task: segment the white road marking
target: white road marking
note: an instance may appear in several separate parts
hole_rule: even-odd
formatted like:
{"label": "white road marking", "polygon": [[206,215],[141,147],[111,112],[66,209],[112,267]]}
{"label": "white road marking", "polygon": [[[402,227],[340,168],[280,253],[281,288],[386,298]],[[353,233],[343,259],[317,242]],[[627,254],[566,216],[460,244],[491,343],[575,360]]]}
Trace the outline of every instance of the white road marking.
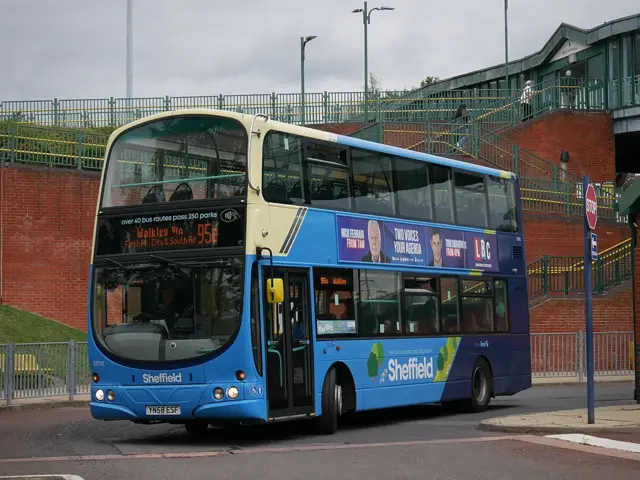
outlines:
{"label": "white road marking", "polygon": [[636,443],[620,441],[603,438],[582,434],[560,434],[558,435],[548,435],[547,438],[557,439],[575,443],[599,447],[608,449],[612,449],[636,453],[640,453],[640,444]]}
{"label": "white road marking", "polygon": [[[239,450],[227,449],[212,451],[204,451],[151,453],[92,455],[81,455],[54,457],[0,458],[0,465],[16,463],[73,462],[132,460],[154,460],[159,459],[216,457],[221,456],[254,454],[259,453],[288,453],[306,451],[338,450],[403,447],[412,446],[441,445],[464,443],[475,443],[517,440],[520,436],[503,436],[473,437],[463,438],[428,440],[421,440],[397,442],[360,443],[348,444],[336,443],[306,444],[266,447],[243,448]],[[76,478],[71,478],[68,480],[83,480]]]}
{"label": "white road marking", "polygon": [[44,474],[42,475],[29,475],[7,476],[0,476],[0,480],[7,479],[20,480],[39,479],[43,479],[48,478],[52,480],[84,480],[82,477],[74,475],[68,475]]}

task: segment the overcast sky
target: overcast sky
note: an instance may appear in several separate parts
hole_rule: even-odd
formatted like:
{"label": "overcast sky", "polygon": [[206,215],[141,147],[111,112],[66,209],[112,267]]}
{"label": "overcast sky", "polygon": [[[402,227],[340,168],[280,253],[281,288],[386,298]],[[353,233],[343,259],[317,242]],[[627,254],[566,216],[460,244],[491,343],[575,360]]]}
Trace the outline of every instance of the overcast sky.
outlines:
{"label": "overcast sky", "polygon": [[[281,92],[300,92],[300,36],[318,35],[306,48],[306,91],[355,91],[363,89],[363,27],[361,14],[352,14],[351,9],[363,7],[361,0],[134,0],[133,96],[206,95]],[[97,98],[126,95],[126,0],[0,0],[0,43],[3,47],[0,80],[0,100],[67,98]],[[427,74],[445,78],[504,62],[503,0],[369,0],[369,8],[387,4],[397,10],[373,12],[369,29],[369,69],[380,77],[383,90],[416,86]],[[539,50],[562,21],[588,29],[620,17],[640,13],[640,0],[509,0],[509,53],[512,60]]]}

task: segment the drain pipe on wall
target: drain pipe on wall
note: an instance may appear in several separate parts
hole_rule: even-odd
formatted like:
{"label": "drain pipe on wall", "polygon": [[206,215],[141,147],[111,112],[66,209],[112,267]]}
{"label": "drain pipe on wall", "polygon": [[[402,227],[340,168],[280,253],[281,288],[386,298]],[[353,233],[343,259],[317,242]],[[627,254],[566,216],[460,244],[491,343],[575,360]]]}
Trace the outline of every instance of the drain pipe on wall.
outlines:
{"label": "drain pipe on wall", "polygon": [[636,254],[635,250],[637,245],[637,233],[636,214],[629,212],[628,215],[628,220],[631,233],[631,261],[632,283],[632,308],[633,328],[634,336],[632,344],[634,350],[632,354],[633,361],[632,366],[634,373],[635,386],[634,387],[634,398],[639,405],[640,403],[640,368],[638,365],[638,357],[640,354],[640,345],[638,345],[638,322],[636,308],[636,290],[638,287],[636,280],[636,268],[635,264]]}
{"label": "drain pipe on wall", "polygon": [[4,180],[5,160],[4,155],[1,160],[0,167],[0,306],[4,305],[3,304],[3,285],[4,281],[3,270],[4,250],[3,252],[4,229]]}

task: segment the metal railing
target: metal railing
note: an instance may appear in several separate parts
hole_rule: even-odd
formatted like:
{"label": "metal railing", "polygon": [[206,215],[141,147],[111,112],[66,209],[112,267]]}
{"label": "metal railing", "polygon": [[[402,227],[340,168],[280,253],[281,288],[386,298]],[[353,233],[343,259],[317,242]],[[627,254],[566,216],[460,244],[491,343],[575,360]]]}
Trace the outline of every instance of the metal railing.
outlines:
{"label": "metal railing", "polygon": [[[563,109],[587,111],[602,111],[606,109],[605,96],[605,85],[602,80],[563,78],[554,78],[532,86],[528,103],[521,100],[521,92],[506,101],[502,100],[492,105],[485,111],[470,111],[470,120],[487,131],[494,133],[500,133],[520,124],[524,121],[558,109]],[[450,121],[452,129],[463,129],[459,121]]]}
{"label": "metal railing", "polygon": [[[301,123],[303,101],[300,93],[274,93],[200,96],[167,96],[138,98],[66,99],[0,101],[0,121],[11,120],[42,125],[81,128],[116,127],[147,115],[184,108],[215,108],[251,114],[266,113],[276,119],[290,123]],[[432,91],[417,89],[412,91],[374,91],[369,96],[368,109],[370,119],[377,121],[451,121],[454,113],[461,104],[466,104],[473,117],[482,120],[484,125],[494,124],[498,126],[521,121],[524,111],[519,101],[523,89],[463,89]],[[533,86],[531,106],[533,116],[557,108],[574,108],[584,110],[600,110],[640,105],[640,76],[636,75],[605,83],[602,79],[577,79],[557,78],[545,81]],[[328,92],[305,93],[305,116],[307,124],[361,122],[364,118],[364,92]]]}
{"label": "metal railing", "polygon": [[[582,382],[586,375],[586,338],[582,330],[574,333],[531,333],[531,360],[532,376],[545,378],[562,377],[573,377]],[[603,376],[634,375],[634,344],[632,331],[621,331],[617,332],[600,332],[594,333],[594,375]]]}
{"label": "metal railing", "polygon": [[34,343],[20,344],[8,343],[0,346],[0,399],[6,400],[9,405],[15,399],[68,395],[69,400],[73,400],[75,395],[89,393],[90,375],[88,356],[88,342],[81,342],[72,341],[56,343]]}
{"label": "metal railing", "polygon": [[[584,257],[576,256],[545,256],[527,265],[527,271],[529,290],[529,298],[554,294],[568,295],[576,293],[584,293]],[[629,239],[599,253],[598,260],[592,261],[593,293],[601,294],[631,278],[631,269],[632,255],[631,240]]]}
{"label": "metal railing", "polygon": [[[32,398],[58,396],[67,396],[71,402],[76,395],[86,394],[90,392],[91,372],[89,367],[87,342],[70,342],[64,343],[0,344],[0,399],[11,405],[13,400]],[[532,373],[534,377],[576,377],[581,381],[586,373],[585,358],[585,340],[583,331],[572,333],[531,333],[531,359]],[[594,334],[595,374],[600,376],[623,375],[633,374],[633,332],[600,332]]]}
{"label": "metal railing", "polygon": [[[301,123],[302,97],[300,93],[274,93],[268,94],[221,95],[205,96],[172,96],[139,98],[65,99],[10,101],[0,101],[0,121],[10,120],[41,125],[81,128],[116,127],[148,115],[186,108],[211,108],[234,111],[248,114],[265,113],[278,120],[290,123]],[[509,90],[466,89],[434,92],[426,92],[422,90],[408,91],[375,91],[369,96],[368,109],[371,118],[377,119],[404,116],[415,118],[438,118],[449,120],[460,103],[466,103],[476,112],[485,112],[502,97],[509,98],[517,92]],[[328,92],[305,93],[305,124],[362,122],[364,111],[364,92]]]}
{"label": "metal railing", "polygon": [[16,163],[44,165],[49,167],[68,168],[88,170],[102,170],[106,145],[110,135],[103,133],[69,129],[48,127],[12,122],[1,122],[0,127],[0,161]]}

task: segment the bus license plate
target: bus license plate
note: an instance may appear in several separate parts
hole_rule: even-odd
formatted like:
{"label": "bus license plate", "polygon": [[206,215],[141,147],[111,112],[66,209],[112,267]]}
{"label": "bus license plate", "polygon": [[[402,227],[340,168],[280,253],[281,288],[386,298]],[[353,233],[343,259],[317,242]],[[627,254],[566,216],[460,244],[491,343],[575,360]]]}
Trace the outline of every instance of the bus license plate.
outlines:
{"label": "bus license plate", "polygon": [[146,406],[146,414],[150,416],[165,415],[181,415],[181,410],[180,406]]}

